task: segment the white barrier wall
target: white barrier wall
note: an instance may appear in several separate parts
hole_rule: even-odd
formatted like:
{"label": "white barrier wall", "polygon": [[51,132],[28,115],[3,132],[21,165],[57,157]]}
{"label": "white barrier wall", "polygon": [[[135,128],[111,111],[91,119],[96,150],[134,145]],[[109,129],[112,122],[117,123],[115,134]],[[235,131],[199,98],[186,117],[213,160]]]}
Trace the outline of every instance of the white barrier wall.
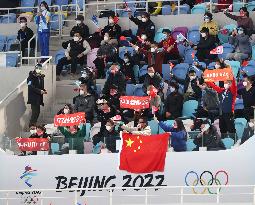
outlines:
{"label": "white barrier wall", "polygon": [[[167,152],[165,171],[162,173],[157,172],[149,174],[131,174],[117,169],[118,165],[118,154],[84,155],[41,156],[29,156],[25,157],[11,156],[0,156],[1,165],[0,174],[0,190],[27,190],[27,192],[19,192],[9,193],[9,197],[15,197],[19,199],[9,201],[9,205],[13,205],[17,204],[17,200],[25,200],[21,197],[28,197],[32,195],[36,197],[39,193],[46,197],[52,196],[67,197],[66,199],[44,199],[42,204],[67,205],[73,204],[74,196],[74,192],[33,192],[28,190],[37,189],[56,189],[63,191],[68,188],[98,188],[123,187],[123,190],[114,191],[113,195],[125,195],[130,194],[134,195],[145,194],[142,190],[138,191],[124,190],[125,187],[155,187],[148,194],[160,195],[160,198],[152,198],[151,201],[156,200],[155,204],[165,204],[168,202],[175,202],[179,197],[175,196],[167,197],[165,193],[180,193],[180,189],[170,190],[156,189],[158,186],[200,186],[205,184],[212,185],[255,185],[255,179],[254,175],[255,171],[254,156],[255,136],[238,148],[224,151],[198,152],[184,152],[180,153],[172,152]],[[79,191],[77,197],[79,204],[108,204],[109,192],[92,191]],[[215,201],[216,188],[196,188],[183,191],[190,195],[184,200],[191,201]],[[222,197],[222,201],[252,202],[253,195],[243,195],[237,196],[231,195],[226,198]],[[114,204],[138,204],[140,199],[138,196],[133,198],[118,197],[114,198]],[[253,193],[253,189],[227,189],[223,187],[220,191],[221,195],[245,192],[246,193]],[[107,196],[107,198],[85,198],[89,195]],[[199,193],[203,195],[199,197],[194,197]],[[4,196],[0,193],[0,198]]]}

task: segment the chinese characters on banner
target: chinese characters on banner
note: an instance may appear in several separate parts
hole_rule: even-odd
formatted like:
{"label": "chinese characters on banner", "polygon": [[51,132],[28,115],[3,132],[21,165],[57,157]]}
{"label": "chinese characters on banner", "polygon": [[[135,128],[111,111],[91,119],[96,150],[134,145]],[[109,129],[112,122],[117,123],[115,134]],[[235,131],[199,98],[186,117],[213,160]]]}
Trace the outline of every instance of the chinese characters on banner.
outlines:
{"label": "chinese characters on banner", "polygon": [[49,143],[48,139],[44,138],[17,138],[16,141],[20,150],[23,151],[45,151],[49,150]]}
{"label": "chinese characters on banner", "polygon": [[120,99],[120,106],[121,108],[136,109],[144,109],[149,108],[150,104],[150,100],[149,96],[144,97],[132,96],[121,96]]}
{"label": "chinese characters on banner", "polygon": [[233,78],[233,74],[231,68],[225,68],[223,69],[206,70],[204,72],[204,78],[205,82],[214,82],[221,81],[232,80]]}
{"label": "chinese characters on banner", "polygon": [[54,118],[54,125],[55,127],[62,126],[71,126],[78,125],[82,123],[85,123],[85,114],[84,112],[80,112],[78,113],[70,114],[66,114],[56,115]]}

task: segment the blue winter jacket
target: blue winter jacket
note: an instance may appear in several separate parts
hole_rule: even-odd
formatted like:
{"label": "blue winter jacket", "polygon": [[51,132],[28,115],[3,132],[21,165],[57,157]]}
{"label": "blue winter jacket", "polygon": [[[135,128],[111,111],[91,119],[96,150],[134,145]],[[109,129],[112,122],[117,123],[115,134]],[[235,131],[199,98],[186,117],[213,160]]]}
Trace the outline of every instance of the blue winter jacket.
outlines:
{"label": "blue winter jacket", "polygon": [[170,135],[171,141],[171,145],[176,152],[186,151],[186,147],[187,135],[186,131],[177,131],[174,127],[167,125],[163,122],[159,122],[159,126],[166,132],[171,132],[171,137]]}

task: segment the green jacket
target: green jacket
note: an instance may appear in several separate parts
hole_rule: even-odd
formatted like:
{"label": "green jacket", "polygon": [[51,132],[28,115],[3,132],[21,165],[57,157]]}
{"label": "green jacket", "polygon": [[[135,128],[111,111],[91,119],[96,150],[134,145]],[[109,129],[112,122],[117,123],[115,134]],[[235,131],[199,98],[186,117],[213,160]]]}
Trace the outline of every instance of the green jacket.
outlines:
{"label": "green jacket", "polygon": [[82,125],[82,127],[74,134],[70,133],[68,129],[64,127],[58,127],[58,128],[62,134],[63,134],[65,138],[67,138],[69,145],[69,149],[76,150],[78,154],[84,154],[84,139],[86,135],[86,125]]}

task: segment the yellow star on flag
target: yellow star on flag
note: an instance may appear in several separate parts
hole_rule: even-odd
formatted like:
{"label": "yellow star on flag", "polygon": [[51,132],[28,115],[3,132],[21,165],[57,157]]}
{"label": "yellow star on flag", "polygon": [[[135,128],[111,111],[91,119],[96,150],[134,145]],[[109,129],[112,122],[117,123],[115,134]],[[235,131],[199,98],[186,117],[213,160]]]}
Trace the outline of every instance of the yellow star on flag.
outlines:
{"label": "yellow star on flag", "polygon": [[131,145],[135,142],[133,141],[129,138],[128,140],[125,140],[127,144],[126,147],[129,147],[127,146],[131,147]]}

